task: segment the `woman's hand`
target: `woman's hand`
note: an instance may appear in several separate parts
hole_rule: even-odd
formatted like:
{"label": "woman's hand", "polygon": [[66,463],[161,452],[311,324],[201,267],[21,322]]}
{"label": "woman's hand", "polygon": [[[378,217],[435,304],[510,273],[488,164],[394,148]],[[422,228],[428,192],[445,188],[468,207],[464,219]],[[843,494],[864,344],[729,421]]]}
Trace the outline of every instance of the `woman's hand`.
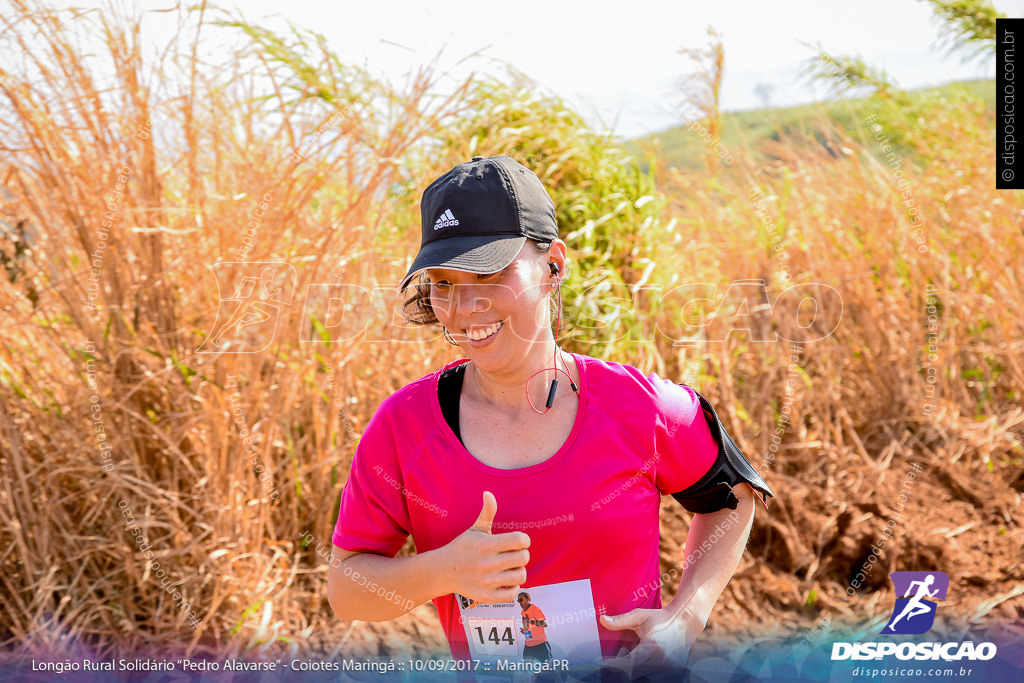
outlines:
{"label": "woman's hand", "polygon": [[497,507],[496,499],[491,492],[485,491],[483,495],[483,506],[479,517],[472,526],[439,550],[440,570],[446,588],[479,602],[489,603],[502,602],[514,602],[522,584],[526,581],[526,566],[530,557],[528,549],[530,542],[529,536],[522,532],[491,534],[491,528]]}
{"label": "woman's hand", "polygon": [[660,609],[636,609],[621,615],[611,617],[603,616],[603,625],[610,630],[634,630],[642,640],[627,656],[606,659],[603,665],[624,670],[632,677],[670,668],[674,673],[681,673],[693,642],[703,630],[718,598],[734,572],[748,537],[754,514],[754,502],[750,487],[744,483],[732,488],[739,502],[735,510],[725,509],[710,513],[695,514],[691,521],[685,545],[688,550],[678,590],[670,604]]}
{"label": "woman's hand", "polygon": [[689,610],[651,609],[638,608],[629,612],[615,616],[602,615],[602,625],[609,630],[633,630],[641,639],[638,645],[626,655],[605,659],[602,666],[621,670],[632,679],[639,675],[667,670],[682,671],[694,641],[703,630],[706,623]]}

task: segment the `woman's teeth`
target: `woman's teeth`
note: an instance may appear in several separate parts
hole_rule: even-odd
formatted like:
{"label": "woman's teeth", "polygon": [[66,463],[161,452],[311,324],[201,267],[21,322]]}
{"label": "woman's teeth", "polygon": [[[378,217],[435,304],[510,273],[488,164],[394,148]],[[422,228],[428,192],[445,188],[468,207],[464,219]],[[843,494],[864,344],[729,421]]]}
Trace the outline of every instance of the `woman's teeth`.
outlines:
{"label": "woman's teeth", "polygon": [[472,340],[477,341],[482,340],[492,335],[498,331],[503,324],[503,322],[496,323],[485,328],[479,328],[472,330],[466,330],[466,335]]}

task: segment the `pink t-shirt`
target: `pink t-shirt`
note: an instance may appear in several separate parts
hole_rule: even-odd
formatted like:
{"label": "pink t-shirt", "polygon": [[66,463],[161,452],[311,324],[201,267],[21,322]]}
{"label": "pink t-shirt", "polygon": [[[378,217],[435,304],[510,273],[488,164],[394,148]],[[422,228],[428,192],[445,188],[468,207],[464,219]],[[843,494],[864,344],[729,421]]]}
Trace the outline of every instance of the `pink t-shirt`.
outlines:
{"label": "pink t-shirt", "polygon": [[[700,479],[715,461],[718,449],[693,390],[652,374],[646,377],[634,367],[574,354],[578,370],[580,403],[574,427],[564,445],[548,460],[522,469],[502,470],[483,464],[467,451],[443,419],[436,389],[441,370],[412,382],[384,400],[369,423],[357,447],[332,540],[339,548],[394,557],[411,532],[418,553],[444,546],[475,523],[482,506],[482,492],[489,489],[498,500],[493,532],[524,531],[531,539],[526,589],[536,586],[590,578],[596,614],[617,615],[639,607],[660,608],[660,591],[642,588],[659,585],[659,508],[661,496],[683,490]],[[455,658],[470,658],[456,598],[451,594],[433,599]],[[633,631],[608,631],[597,621],[603,656],[613,656],[639,642]]]}

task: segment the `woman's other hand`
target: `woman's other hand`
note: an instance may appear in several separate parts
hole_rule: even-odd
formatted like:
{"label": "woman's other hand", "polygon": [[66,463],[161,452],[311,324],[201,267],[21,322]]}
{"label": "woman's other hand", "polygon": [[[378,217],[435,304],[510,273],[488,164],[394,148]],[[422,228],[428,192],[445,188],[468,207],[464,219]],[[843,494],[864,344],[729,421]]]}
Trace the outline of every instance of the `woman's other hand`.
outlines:
{"label": "woman's other hand", "polygon": [[632,679],[636,676],[669,670],[681,672],[685,665],[690,649],[697,637],[703,630],[706,623],[688,610],[650,609],[638,608],[623,614],[612,616],[605,615],[601,617],[602,626],[610,630],[633,630],[640,638],[639,644],[628,654],[604,660],[603,666],[623,671]]}

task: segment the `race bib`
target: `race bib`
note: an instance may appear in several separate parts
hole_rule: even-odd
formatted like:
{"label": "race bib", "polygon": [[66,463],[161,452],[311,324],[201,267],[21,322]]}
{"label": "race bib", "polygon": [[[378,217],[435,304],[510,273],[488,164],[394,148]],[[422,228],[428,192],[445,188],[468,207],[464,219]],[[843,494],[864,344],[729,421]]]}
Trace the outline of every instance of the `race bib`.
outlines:
{"label": "race bib", "polygon": [[[565,660],[571,665],[588,664],[600,664],[602,656],[590,579],[522,588],[519,595],[528,594],[523,603],[517,602],[487,604],[475,602],[456,593],[456,598],[472,658],[486,662],[544,659]],[[546,626],[523,623],[524,603],[529,605],[530,620],[543,622]]]}

